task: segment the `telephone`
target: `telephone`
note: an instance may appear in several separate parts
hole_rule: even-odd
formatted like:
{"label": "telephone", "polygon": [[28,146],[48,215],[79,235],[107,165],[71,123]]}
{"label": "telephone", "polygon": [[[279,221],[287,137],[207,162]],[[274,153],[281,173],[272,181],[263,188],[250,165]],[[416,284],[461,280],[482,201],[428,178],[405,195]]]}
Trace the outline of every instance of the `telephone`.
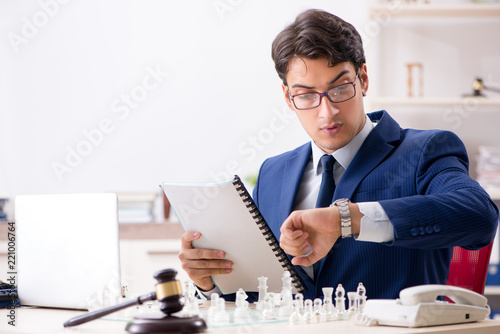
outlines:
{"label": "telephone", "polygon": [[[374,324],[394,326],[411,327],[421,327],[472,322],[484,319],[490,315],[490,308],[487,304],[487,298],[477,293],[470,290],[458,287],[446,285],[434,285],[430,284],[411,287],[404,289],[400,292],[399,299],[393,300],[377,300],[375,299],[366,301],[358,323],[370,325]],[[438,296],[446,296],[455,303],[450,303],[445,301],[437,300]]]}

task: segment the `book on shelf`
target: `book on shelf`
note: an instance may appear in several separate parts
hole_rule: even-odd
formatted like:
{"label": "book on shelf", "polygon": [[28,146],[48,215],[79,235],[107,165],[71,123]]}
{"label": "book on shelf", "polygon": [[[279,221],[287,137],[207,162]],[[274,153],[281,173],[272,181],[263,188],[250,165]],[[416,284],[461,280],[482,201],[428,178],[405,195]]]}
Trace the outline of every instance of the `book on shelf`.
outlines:
{"label": "book on shelf", "polygon": [[157,193],[123,193],[117,194],[118,200],[118,219],[120,223],[149,223],[154,221],[154,204],[157,197]]}

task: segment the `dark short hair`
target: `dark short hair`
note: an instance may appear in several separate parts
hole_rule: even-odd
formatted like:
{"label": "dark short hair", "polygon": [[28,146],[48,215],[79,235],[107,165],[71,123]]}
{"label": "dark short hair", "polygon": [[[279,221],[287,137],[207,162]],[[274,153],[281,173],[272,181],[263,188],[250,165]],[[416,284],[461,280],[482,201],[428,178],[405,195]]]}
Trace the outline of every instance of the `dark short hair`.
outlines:
{"label": "dark short hair", "polygon": [[365,57],[361,37],[355,28],[349,23],[336,16],[325,11],[314,9],[310,9],[298,15],[294,23],[290,25],[277,35],[272,45],[272,56],[277,73],[286,86],[286,77],[290,61],[295,57],[314,59],[324,58],[328,59],[329,66],[334,66],[339,63],[346,62],[351,62],[357,72],[361,66],[365,63]]}

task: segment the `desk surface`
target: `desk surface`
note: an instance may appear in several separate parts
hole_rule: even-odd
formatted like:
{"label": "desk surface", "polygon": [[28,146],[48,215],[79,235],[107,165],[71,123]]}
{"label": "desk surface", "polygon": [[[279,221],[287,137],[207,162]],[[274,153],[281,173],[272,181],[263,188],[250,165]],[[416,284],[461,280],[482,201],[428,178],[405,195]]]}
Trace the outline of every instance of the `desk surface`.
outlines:
{"label": "desk surface", "polygon": [[[305,332],[324,333],[339,333],[383,334],[436,333],[436,334],[453,333],[465,334],[469,333],[478,334],[500,334],[500,321],[494,320],[484,320],[479,322],[459,325],[440,326],[424,328],[405,328],[378,326],[367,327],[355,325],[349,321],[339,321],[314,324],[291,325],[286,322],[214,328],[208,328],[207,333],[231,334],[250,333],[273,333],[301,334]],[[59,310],[38,308],[15,308],[15,327],[8,324],[7,309],[0,309],[0,334],[15,333],[59,334],[66,333],[77,334],[82,333],[101,333],[112,334],[116,333],[127,334],[125,330],[126,322],[100,319],[71,328],[65,328],[61,325],[69,319],[81,313],[80,311]]]}

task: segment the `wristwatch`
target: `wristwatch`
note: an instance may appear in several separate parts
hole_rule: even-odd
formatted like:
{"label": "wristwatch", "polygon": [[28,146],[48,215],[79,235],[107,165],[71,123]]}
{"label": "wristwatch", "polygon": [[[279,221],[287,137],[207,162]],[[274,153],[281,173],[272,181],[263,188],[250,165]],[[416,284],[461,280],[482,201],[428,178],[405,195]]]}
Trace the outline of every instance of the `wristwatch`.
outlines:
{"label": "wristwatch", "polygon": [[342,238],[352,237],[351,217],[349,208],[348,203],[349,205],[349,200],[346,198],[341,198],[343,199],[338,199],[334,201],[335,202],[330,205],[332,206],[336,205],[339,209],[341,221],[341,226]]}

